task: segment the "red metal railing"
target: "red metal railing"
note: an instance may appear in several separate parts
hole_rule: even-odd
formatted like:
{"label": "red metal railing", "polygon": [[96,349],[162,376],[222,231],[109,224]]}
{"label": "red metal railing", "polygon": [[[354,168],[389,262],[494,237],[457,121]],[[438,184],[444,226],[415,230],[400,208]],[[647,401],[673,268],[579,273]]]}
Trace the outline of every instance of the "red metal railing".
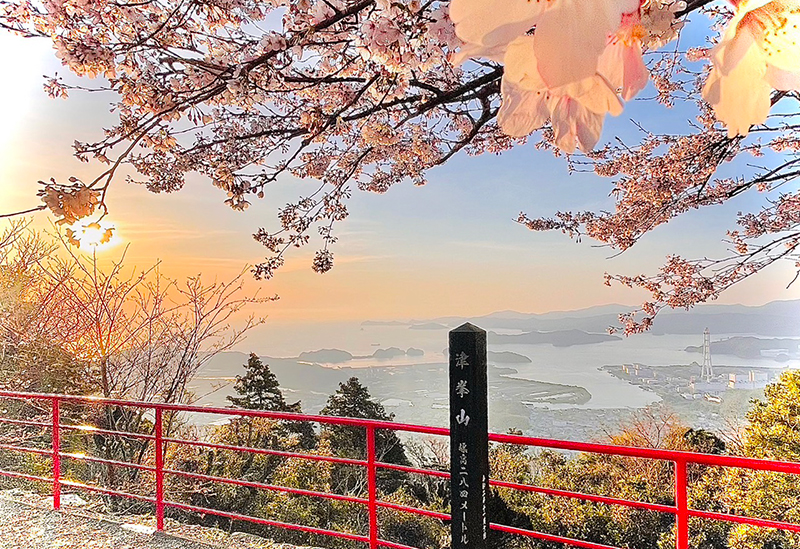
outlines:
{"label": "red metal railing", "polygon": [[[403,505],[378,499],[377,469],[387,469],[441,478],[450,478],[448,472],[380,462],[376,453],[376,430],[386,430],[444,436],[449,436],[449,429],[390,422],[327,416],[142,402],[75,396],[0,391],[0,398],[50,403],[52,422],[32,421],[0,417],[0,423],[52,429],[52,448],[48,450],[0,443],[0,450],[28,453],[52,457],[52,477],[44,477],[0,469],[0,476],[52,483],[54,509],[60,508],[61,487],[65,487],[148,502],[155,506],[157,529],[163,530],[165,509],[170,508],[213,515],[234,520],[363,542],[373,549],[384,547],[399,549],[415,549],[379,537],[378,509],[382,508],[449,521],[450,514]],[[687,464],[750,469],[800,475],[800,463],[773,461],[741,457],[555,440],[505,434],[489,434],[489,441],[499,443],[673,462],[675,474],[675,505],[666,505],[563,490],[490,479],[490,486],[647,510],[675,515],[677,549],[689,549],[689,518],[694,517],[790,531],[800,533],[800,524],[693,509],[688,506],[687,489]],[[280,420],[302,421],[365,428],[367,445],[365,460],[231,445],[167,437],[163,434],[163,417],[165,412],[205,413],[233,417],[253,417]],[[286,493],[344,501],[367,506],[369,520],[368,535],[349,533],[249,516],[166,500],[164,482],[166,475]],[[167,444],[191,446],[320,461],[365,467],[367,472],[367,498],[280,486],[176,470],[165,467],[164,451]],[[63,452],[61,448],[61,431],[81,431],[93,434],[106,434],[151,441],[154,445],[154,466]],[[155,477],[155,497],[129,493],[62,479],[62,458],[72,459],[152,472]],[[62,423],[62,403],[106,405],[152,410],[154,414],[153,434],[106,430]],[[493,523],[492,530],[590,549],[619,549],[607,545]]]}

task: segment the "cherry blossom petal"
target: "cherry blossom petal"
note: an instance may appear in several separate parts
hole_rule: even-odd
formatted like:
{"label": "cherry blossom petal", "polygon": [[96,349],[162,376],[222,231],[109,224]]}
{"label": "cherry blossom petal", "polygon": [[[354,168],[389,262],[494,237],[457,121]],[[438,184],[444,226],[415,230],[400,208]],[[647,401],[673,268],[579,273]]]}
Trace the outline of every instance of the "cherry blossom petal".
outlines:
{"label": "cherry blossom petal", "polygon": [[765,121],[770,109],[770,85],[765,81],[766,69],[763,52],[756,48],[750,48],[745,56],[734,69],[727,74],[716,68],[711,73],[703,91],[704,98],[713,106],[717,119],[726,124],[730,138],[739,135],[746,136],[751,126]]}
{"label": "cherry blossom petal", "polygon": [[715,49],[719,55],[715,62],[726,72],[732,70],[741,59],[752,44],[756,44],[767,55],[767,63],[786,70],[800,69],[800,46],[797,29],[800,25],[800,0],[754,0],[732,1],[736,9],[734,16],[729,23],[723,39]]}
{"label": "cherry blossom petal", "polygon": [[730,3],[735,6],[738,12],[745,12],[754,10],[762,7],[774,1],[775,0],[730,0]]}
{"label": "cherry blossom petal", "polygon": [[513,82],[522,88],[530,91],[549,90],[558,95],[567,95],[573,97],[579,97],[589,92],[593,86],[593,77],[587,78],[558,87],[549,88],[542,78],[539,72],[537,59],[533,52],[534,44],[534,36],[526,35],[518,38],[509,45],[504,58],[505,69],[503,78]]}
{"label": "cherry blossom petal", "polygon": [[539,73],[537,59],[534,53],[534,36],[524,35],[510,43],[504,57],[504,78],[520,85],[525,89],[533,91],[541,90],[548,88]]}
{"label": "cherry blossom petal", "polygon": [[750,48],[755,45],[755,40],[752,34],[746,31],[739,33],[735,25],[730,25],[725,34],[723,39],[715,50],[714,61],[715,59],[715,66],[719,67],[723,74],[729,74],[741,61],[747,54]]}
{"label": "cherry blossom petal", "polygon": [[604,115],[607,113],[617,116],[622,113],[624,105],[610,83],[599,74],[587,80],[591,87],[584,93],[575,97],[582,106],[594,113]]}
{"label": "cherry blossom petal", "polygon": [[523,137],[542,127],[547,120],[550,114],[546,101],[546,91],[531,91],[523,89],[504,77],[501,82],[502,104],[498,114],[498,123],[505,134],[514,137]]}
{"label": "cherry blossom petal", "polygon": [[552,115],[551,124],[555,138],[555,144],[559,149],[568,154],[573,152],[576,145],[577,131],[575,124],[576,111],[579,106],[575,100],[565,96],[553,98],[551,105]]}
{"label": "cherry blossom petal", "polygon": [[633,98],[646,86],[649,79],[649,73],[643,59],[641,45],[636,45],[625,49],[623,62],[624,68],[624,79],[622,89],[622,98],[627,101]]}
{"label": "cherry blossom petal", "polygon": [[771,66],[767,66],[766,80],[774,89],[784,91],[800,91],[800,71],[785,71]]}
{"label": "cherry blossom petal", "polygon": [[591,112],[586,109],[578,109],[576,120],[576,136],[579,149],[584,152],[588,152],[594,149],[600,138],[602,131],[604,119],[603,115]]}
{"label": "cherry blossom petal", "polygon": [[598,72],[609,81],[614,88],[621,91],[623,99],[627,101],[633,98],[647,85],[649,74],[642,55],[641,43],[637,42],[633,45],[627,45],[619,41],[609,45],[600,57],[598,64]]}
{"label": "cherry blossom petal", "polygon": [[800,25],[800,0],[775,0],[767,3],[759,2],[746,2],[741,5],[740,9],[747,12],[742,14],[741,21],[737,27],[737,35],[742,34],[741,27],[747,27],[766,54],[768,63],[785,70],[791,70],[800,69],[800,33],[798,29]]}
{"label": "cherry blossom petal", "polygon": [[454,65],[460,65],[470,58],[485,58],[502,64],[507,45],[485,46],[478,44],[467,43],[462,46],[459,51],[453,54],[451,61]]}
{"label": "cherry blossom petal", "polygon": [[563,0],[503,0],[499,2],[488,0],[452,0],[449,9],[450,17],[455,25],[457,36],[468,43],[490,46],[505,45],[527,32],[534,26],[537,17],[552,5]]}
{"label": "cherry blossom petal", "polygon": [[558,148],[567,153],[572,153],[576,147],[576,143],[583,152],[588,152],[593,149],[599,140],[602,130],[604,114],[596,113],[589,110],[577,99],[567,96],[552,97],[548,103],[551,110],[551,125],[555,135],[555,143]]}
{"label": "cherry blossom petal", "polygon": [[607,45],[608,36],[616,31],[620,25],[623,13],[631,12],[639,8],[639,0],[560,0],[554,8],[544,12],[537,23],[535,35],[534,49],[539,65],[539,72],[549,87],[553,88],[593,76],[597,70],[598,59]]}

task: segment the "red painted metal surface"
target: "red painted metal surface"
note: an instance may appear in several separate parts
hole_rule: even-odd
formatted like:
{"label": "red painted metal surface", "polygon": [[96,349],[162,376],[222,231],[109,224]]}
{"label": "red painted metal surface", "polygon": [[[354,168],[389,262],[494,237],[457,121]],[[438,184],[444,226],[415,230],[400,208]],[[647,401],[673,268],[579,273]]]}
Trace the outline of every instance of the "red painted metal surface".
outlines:
{"label": "red painted metal surface", "polygon": [[156,407],[154,420],[155,440],[155,463],[156,485],[156,512],[157,530],[162,531],[164,528],[164,456],[163,427],[163,409]]}
{"label": "red painted metal surface", "polygon": [[691,463],[714,466],[741,468],[795,474],[800,474],[800,462],[783,462],[735,456],[712,454],[704,454],[671,450],[620,446],[592,443],[587,443],[504,434],[489,433],[489,441],[494,442],[582,452],[631,457],[675,462],[681,460],[687,463]]}
{"label": "red painted metal surface", "polygon": [[450,473],[448,472],[428,469],[424,469],[400,465],[381,462],[376,462],[377,467],[387,469],[395,470],[409,473],[450,479]]}
{"label": "red painted metal surface", "polygon": [[[379,462],[376,450],[376,432],[380,429],[449,437],[449,429],[381,421],[264,411],[201,407],[178,404],[166,404],[77,396],[5,392],[0,390],[0,398],[35,400],[52,406],[52,422],[42,422],[0,417],[0,423],[52,429],[51,449],[0,444],[1,451],[30,453],[53,457],[52,478],[0,470],[0,476],[38,482],[46,482],[52,484],[54,508],[60,507],[60,490],[64,487],[142,501],[154,505],[158,530],[164,529],[164,515],[167,508],[213,515],[230,519],[362,542],[371,548],[415,549],[405,545],[380,538],[378,509],[415,514],[444,521],[449,520],[449,515],[439,511],[412,507],[378,499],[377,469],[387,469],[442,479],[449,478],[449,472]],[[522,484],[490,478],[490,486],[505,490],[518,490],[676,515],[676,549],[689,549],[688,520],[692,517],[800,532],[800,524],[692,509],[688,505],[687,464],[742,468],[800,475],[800,464],[739,457],[555,440],[504,434],[489,434],[491,442],[673,462],[675,470],[675,505],[666,505]],[[366,459],[352,459],[164,437],[164,412],[208,413],[232,417],[256,417],[277,420],[305,421],[365,428],[366,433]],[[366,535],[288,523],[195,506],[168,500],[165,491],[166,475],[303,496],[337,500],[366,506],[369,518],[369,530]],[[367,475],[367,498],[300,489],[181,471],[165,467],[165,454],[167,445],[202,447],[225,451],[271,455],[284,458],[320,461],[365,467]],[[152,410],[155,416],[153,433],[133,433],[62,423],[61,407],[62,403],[121,406]],[[154,497],[65,480],[61,477],[62,459],[87,461],[115,467],[127,467],[145,471],[155,476]],[[82,434],[100,434],[154,441],[152,465],[125,462],[61,451],[61,430]],[[491,524],[492,530],[589,549],[617,549],[607,545],[498,524]]]}
{"label": "red painted metal surface", "polygon": [[123,438],[127,438],[147,440],[154,440],[155,436],[142,433],[135,433],[124,431],[119,431],[103,429],[85,425],[77,425],[61,424],[61,429],[91,436],[98,435],[105,435]]}
{"label": "red painted metal surface", "polygon": [[671,506],[623,499],[597,495],[528,485],[490,479],[490,486],[515,490],[540,493],[552,496],[573,498],[582,500],[634,508],[640,508],[654,511],[674,514],[677,513],[677,509]]}
{"label": "red painted metal surface", "polygon": [[53,397],[51,401],[52,419],[52,456],[53,478],[53,509],[60,509],[61,480],[61,463],[60,440],[60,403],[59,398]]}
{"label": "red painted metal surface", "polygon": [[678,460],[674,462],[675,468],[675,486],[676,494],[675,498],[677,511],[676,516],[676,549],[689,549],[689,540],[688,523],[689,515],[688,510],[686,461],[682,460]]}
{"label": "red painted metal surface", "polygon": [[52,426],[52,422],[43,422],[24,420],[19,420],[8,418],[0,418],[0,423],[10,424],[14,425],[31,426],[35,426],[49,428]]}
{"label": "red painted metal surface", "polygon": [[23,446],[12,445],[6,444],[0,444],[0,449],[5,450],[36,454],[48,456],[52,456],[52,449],[48,449],[46,450],[42,449]]}
{"label": "red painted metal surface", "polygon": [[366,427],[367,443],[367,470],[368,492],[369,532],[369,541],[370,549],[377,549],[378,545],[378,534],[377,511],[377,480],[375,430],[372,426]]}
{"label": "red painted metal surface", "polygon": [[365,504],[369,503],[368,499],[338,494],[333,494],[303,489],[293,488],[231,478],[225,477],[212,476],[169,469],[164,469],[164,473],[181,477],[233,485],[257,489],[281,492],[291,494],[350,502],[350,503]]}

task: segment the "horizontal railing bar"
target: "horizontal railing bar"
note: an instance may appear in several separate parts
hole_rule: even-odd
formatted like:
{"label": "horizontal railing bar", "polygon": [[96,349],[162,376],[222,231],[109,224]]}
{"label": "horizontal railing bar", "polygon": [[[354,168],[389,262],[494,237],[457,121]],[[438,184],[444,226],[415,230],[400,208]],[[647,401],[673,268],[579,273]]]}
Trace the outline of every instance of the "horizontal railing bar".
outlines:
{"label": "horizontal railing bar", "polygon": [[367,499],[337,494],[328,493],[261,483],[236,479],[193,473],[170,469],[164,469],[164,473],[201,480],[224,483],[239,486],[289,493],[295,495],[299,495],[317,497],[337,500],[360,504],[368,504]]}
{"label": "horizontal railing bar", "polygon": [[688,513],[691,516],[708,519],[728,522],[732,522],[762,527],[781,529],[796,532],[800,532],[800,524],[789,523],[785,522],[729,514],[689,509]]}
{"label": "horizontal railing bar", "polygon": [[[404,424],[395,422],[331,416],[297,414],[289,412],[281,412],[212,407],[133,401],[87,396],[47,394],[0,391],[0,398],[9,398],[47,401],[57,398],[65,402],[95,403],[144,408],[159,408],[165,410],[265,418],[292,421],[306,421],[362,427],[370,426],[376,428],[445,436],[449,436],[449,429],[445,428]],[[489,441],[510,444],[518,444],[564,450],[686,462],[717,466],[725,466],[779,472],[800,474],[800,463],[770,461],[760,459],[712,454],[698,454],[680,451],[565,441],[496,433],[489,433]]]}
{"label": "horizontal railing bar", "polygon": [[51,428],[52,424],[47,422],[43,422],[27,420],[22,420],[0,417],[0,423],[28,426],[34,426]]}
{"label": "horizontal railing bar", "polygon": [[148,440],[154,440],[154,436],[149,434],[124,431],[101,429],[86,425],[60,424],[59,427],[64,430],[76,431],[88,435],[99,435],[118,436],[128,438],[132,438]]}
{"label": "horizontal railing bar", "polygon": [[[74,488],[111,496],[116,496],[143,501],[151,503],[155,503],[155,498],[130,493],[122,491],[114,490],[69,480],[61,480],[60,483],[63,486],[68,486]],[[52,478],[48,480],[52,482]]]}
{"label": "horizontal railing bar", "polygon": [[[63,402],[120,406],[156,410],[157,414],[165,411],[213,414],[240,417],[257,417],[279,421],[306,422],[447,436],[450,429],[375,420],[269,411],[159,403],[81,396],[0,391],[0,398],[58,403]],[[506,434],[490,433],[489,440],[496,443],[511,444],[570,451],[674,462],[680,465],[689,463],[717,467],[730,467],[800,475],[800,462],[773,461],[746,457],[569,441]],[[524,491],[674,514],[678,512],[676,507],[671,506],[496,480],[489,480],[492,487]],[[370,504],[368,499],[167,469],[166,473],[184,477],[299,495],[344,501],[359,504]],[[374,463],[362,460],[188,440],[168,437],[167,443],[337,463],[364,467]],[[165,502],[170,507],[273,526],[368,543],[371,539],[366,536],[252,517],[174,502]],[[689,516],[706,519],[800,532],[800,524],[699,510],[688,509]],[[78,489],[154,503],[154,498],[66,480],[59,480],[0,469],[0,476],[46,482]],[[611,546],[503,525],[491,524],[491,529],[590,549],[618,549]],[[86,425],[60,425],[60,429],[82,433],[155,440],[154,435],[96,428]],[[61,451],[55,456],[153,472],[155,467]],[[445,520],[450,518],[448,514],[384,501],[374,501],[378,507]],[[375,467],[447,479],[450,472],[377,462]],[[0,423],[51,429],[52,423],[0,417]],[[0,444],[0,450],[15,451],[51,456],[51,451],[31,447]],[[413,549],[398,543],[378,539],[378,545],[399,549]]]}
{"label": "horizontal railing bar", "polygon": [[451,515],[444,513],[430,510],[407,506],[390,502],[379,500],[375,503],[380,507],[396,510],[419,515],[426,516],[443,520],[451,520]]}
{"label": "horizontal railing bar", "polygon": [[51,456],[53,451],[36,448],[24,446],[20,446],[5,444],[0,444],[0,449],[2,450],[17,451],[34,454]]}
{"label": "horizontal railing bar", "polygon": [[489,433],[489,440],[495,442],[583,452],[670,461],[679,461],[714,466],[742,468],[796,474],[800,474],[800,463],[796,462],[772,461],[762,459],[714,454],[704,454],[681,451],[612,445],[604,444],[575,442],[496,433]]}
{"label": "horizontal railing bar", "polygon": [[312,454],[298,453],[289,452],[269,449],[238,446],[207,442],[173,438],[163,438],[164,442],[184,445],[204,447],[218,449],[279,456],[285,457],[337,463],[360,466],[367,466],[367,461],[361,460]]}
{"label": "horizontal railing bar", "polygon": [[494,530],[503,532],[531,537],[548,541],[556,542],[587,549],[622,549],[618,547],[585,541],[529,530],[508,526],[491,523],[490,528]]}
{"label": "horizontal railing bar", "polygon": [[166,411],[181,411],[186,412],[253,417],[300,422],[307,421],[321,423],[360,427],[370,426],[375,428],[435,435],[449,436],[449,429],[445,428],[397,423],[390,421],[352,418],[333,416],[301,414],[289,412],[198,406],[170,403],[161,403],[116,399],[90,396],[51,394],[0,391],[0,398],[8,398],[42,400],[51,400],[56,398],[64,402],[77,402],[143,408],[160,408]]}
{"label": "horizontal railing bar", "polygon": [[124,467],[155,472],[155,467],[151,466],[122,461],[112,460],[79,453],[59,452],[59,456],[71,459],[96,463],[99,463]]}
{"label": "horizontal railing bar", "polygon": [[14,478],[21,478],[26,480],[37,481],[41,481],[50,483],[54,482],[52,478],[43,477],[21,473],[0,469],[0,476],[4,476]]}
{"label": "horizontal railing bar", "polygon": [[617,505],[673,514],[677,513],[676,507],[660,504],[650,503],[604,496],[542,487],[490,479],[489,484],[492,486],[517,490],[540,493],[553,496],[565,497],[613,505]]}
{"label": "horizontal railing bar", "polygon": [[188,511],[214,515],[245,522],[251,522],[264,525],[306,532],[308,533],[324,535],[362,542],[369,542],[369,538],[366,536],[335,531],[326,529],[276,521],[207,508],[190,505],[172,501],[166,501],[163,503],[167,506]]}
{"label": "horizontal railing bar", "polygon": [[380,468],[396,470],[409,473],[416,474],[445,478],[450,478],[450,472],[438,471],[430,469],[415,468],[415,467],[400,465],[382,462],[376,462],[376,466]]}

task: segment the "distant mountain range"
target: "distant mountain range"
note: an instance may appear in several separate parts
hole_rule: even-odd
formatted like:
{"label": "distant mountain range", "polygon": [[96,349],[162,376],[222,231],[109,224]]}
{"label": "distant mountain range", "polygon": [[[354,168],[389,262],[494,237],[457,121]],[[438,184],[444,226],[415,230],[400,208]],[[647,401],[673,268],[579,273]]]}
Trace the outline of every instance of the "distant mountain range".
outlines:
{"label": "distant mountain range", "polygon": [[[702,304],[689,311],[664,311],[658,315],[650,332],[655,335],[676,334],[680,335],[701,333],[707,326],[713,334],[748,334],[773,337],[786,336],[800,336],[800,300],[774,301],[760,306]],[[518,330],[524,332],[548,332],[576,330],[597,334],[606,333],[609,326],[618,326],[618,315],[635,309],[631,306],[612,304],[571,311],[562,311],[539,314],[503,311],[472,318],[452,316],[406,322],[391,321],[395,325],[422,326],[426,329],[436,329],[435,325],[441,325],[441,329],[455,327],[468,321],[487,330]],[[390,324],[367,321],[363,325],[385,325]]]}
{"label": "distant mountain range", "polygon": [[550,344],[556,347],[567,347],[575,345],[582,345],[600,343],[607,341],[620,340],[620,337],[601,333],[588,333],[584,331],[572,329],[573,330],[560,330],[549,332],[526,332],[518,334],[499,334],[495,332],[489,332],[488,337],[489,343],[500,344]]}

